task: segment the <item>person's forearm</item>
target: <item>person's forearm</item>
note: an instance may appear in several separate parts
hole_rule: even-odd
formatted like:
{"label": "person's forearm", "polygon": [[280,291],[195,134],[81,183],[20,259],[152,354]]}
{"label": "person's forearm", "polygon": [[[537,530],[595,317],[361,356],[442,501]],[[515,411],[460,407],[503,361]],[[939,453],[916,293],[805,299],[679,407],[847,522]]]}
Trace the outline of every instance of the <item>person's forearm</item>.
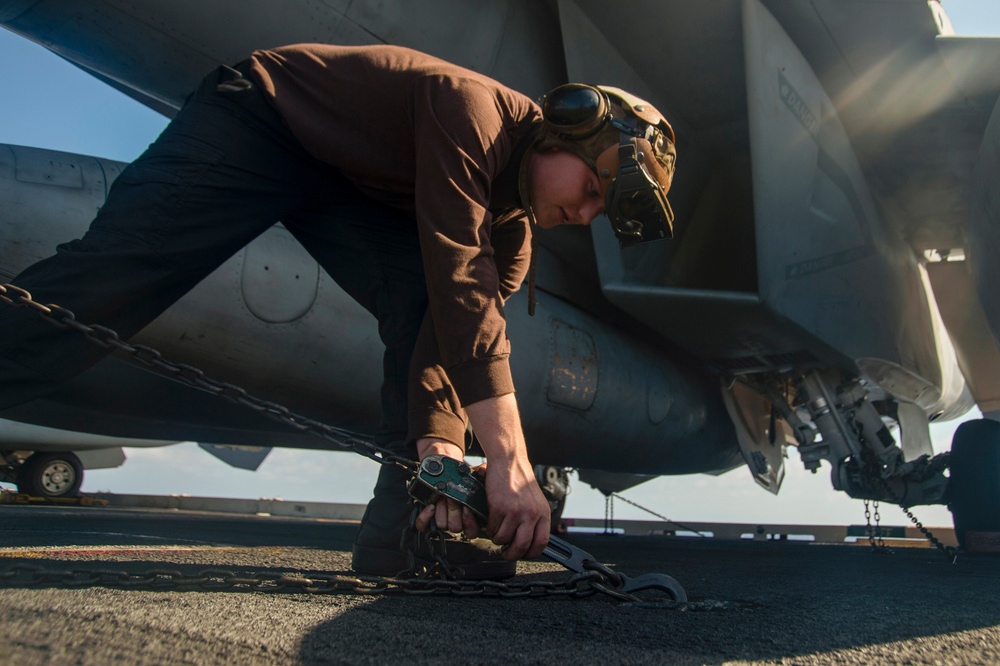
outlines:
{"label": "person's forearm", "polygon": [[483,449],[491,468],[500,466],[509,467],[514,464],[529,464],[518,408],[514,394],[511,393],[479,401],[465,407],[478,440]]}
{"label": "person's forearm", "polygon": [[505,545],[504,557],[509,560],[540,556],[547,542],[550,523],[550,508],[535,478],[534,471],[529,460],[514,393],[510,393],[467,405],[466,410],[477,437],[486,454],[488,463],[486,481],[490,511],[487,532],[495,543]]}

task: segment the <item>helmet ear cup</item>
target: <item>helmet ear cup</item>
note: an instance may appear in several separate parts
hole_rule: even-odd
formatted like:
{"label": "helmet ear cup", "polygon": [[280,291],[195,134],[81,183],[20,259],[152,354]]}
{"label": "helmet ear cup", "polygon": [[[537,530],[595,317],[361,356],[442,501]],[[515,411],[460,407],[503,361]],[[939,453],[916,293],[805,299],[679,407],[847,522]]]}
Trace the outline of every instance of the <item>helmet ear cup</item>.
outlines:
{"label": "helmet ear cup", "polygon": [[577,83],[571,83],[559,86],[548,93],[542,101],[543,118],[549,132],[562,139],[571,140],[579,140],[592,136],[604,127],[610,112],[610,104],[606,94],[596,87]]}

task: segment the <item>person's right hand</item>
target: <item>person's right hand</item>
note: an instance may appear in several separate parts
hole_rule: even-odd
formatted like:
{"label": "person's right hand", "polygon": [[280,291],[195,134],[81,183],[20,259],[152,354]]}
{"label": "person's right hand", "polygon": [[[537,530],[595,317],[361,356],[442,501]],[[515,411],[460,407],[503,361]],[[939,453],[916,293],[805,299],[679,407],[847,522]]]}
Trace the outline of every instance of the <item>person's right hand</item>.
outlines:
{"label": "person's right hand", "polygon": [[548,543],[551,510],[535,478],[533,467],[529,460],[514,394],[510,393],[483,400],[464,406],[488,461],[486,484],[489,515],[486,532],[493,542],[506,547],[504,558],[511,561],[527,557],[538,557]]}
{"label": "person's right hand", "polygon": [[550,528],[551,510],[535,478],[532,468],[526,459],[520,464],[503,465],[491,462],[487,467],[486,484],[489,515],[486,532],[494,543],[505,547],[503,553],[504,558],[511,561],[524,558],[531,558],[540,556],[548,542]]}

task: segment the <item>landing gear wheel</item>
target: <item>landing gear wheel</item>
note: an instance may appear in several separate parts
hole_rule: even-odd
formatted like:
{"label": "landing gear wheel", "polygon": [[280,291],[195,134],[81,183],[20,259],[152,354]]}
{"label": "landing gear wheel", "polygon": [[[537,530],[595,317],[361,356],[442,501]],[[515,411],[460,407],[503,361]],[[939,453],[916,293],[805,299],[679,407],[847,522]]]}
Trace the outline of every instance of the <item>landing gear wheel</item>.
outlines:
{"label": "landing gear wheel", "polygon": [[967,532],[989,532],[1000,533],[1000,422],[984,419],[962,423],[954,434],[950,458],[950,478],[948,488],[949,508],[952,512],[956,536],[960,544],[965,548]]}
{"label": "landing gear wheel", "polygon": [[47,453],[37,452],[30,456],[22,465],[18,472],[17,483],[19,492],[38,497],[51,498],[73,497],[77,495],[83,480],[83,466],[78,457],[71,452],[59,453]]}

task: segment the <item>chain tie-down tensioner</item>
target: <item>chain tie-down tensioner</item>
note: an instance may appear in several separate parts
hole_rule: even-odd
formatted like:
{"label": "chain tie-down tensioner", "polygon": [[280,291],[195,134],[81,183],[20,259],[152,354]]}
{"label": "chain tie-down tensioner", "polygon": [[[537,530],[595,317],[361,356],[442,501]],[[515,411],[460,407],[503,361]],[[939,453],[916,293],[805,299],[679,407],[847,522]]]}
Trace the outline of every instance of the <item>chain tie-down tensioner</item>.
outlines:
{"label": "chain tie-down tensioner", "polygon": [[[489,517],[485,484],[466,462],[440,455],[430,455],[422,460],[416,475],[409,484],[409,492],[416,502],[425,505],[433,503],[441,496],[447,497],[470,509],[480,524],[485,525]],[[548,544],[543,552],[545,556],[575,573],[597,572],[604,580],[593,585],[602,587],[600,591],[623,600],[637,601],[636,592],[654,590],[666,593],[676,602],[687,602],[686,590],[672,577],[658,572],[632,577],[612,570],[602,564],[590,553],[554,535],[550,535]]]}

